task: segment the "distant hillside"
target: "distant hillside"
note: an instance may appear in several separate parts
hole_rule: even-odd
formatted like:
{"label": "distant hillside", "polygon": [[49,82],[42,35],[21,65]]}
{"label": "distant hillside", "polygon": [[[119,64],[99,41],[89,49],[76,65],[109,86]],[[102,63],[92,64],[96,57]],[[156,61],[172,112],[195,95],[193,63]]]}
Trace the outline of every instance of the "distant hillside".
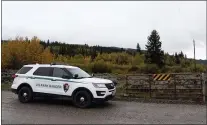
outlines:
{"label": "distant hillside", "polygon": [[[58,54],[65,55],[73,56],[79,54],[81,54],[85,56],[93,55],[97,55],[97,53],[111,53],[116,52],[114,53],[121,52],[126,52],[131,55],[135,55],[136,53],[136,49],[129,48],[125,48],[109,46],[108,47],[104,46],[94,45],[96,46],[90,46],[86,44],[73,44],[63,43],[56,41],[51,41],[47,40],[49,41],[40,41],[40,44],[43,45],[44,48],[49,47],[52,53],[58,55]],[[8,40],[3,40],[0,42],[8,42]],[[144,50],[140,50],[143,52],[144,52]]]}
{"label": "distant hillside", "polygon": [[[137,50],[132,48],[125,48],[109,46],[110,47],[95,45],[97,46],[90,46],[86,44],[73,44],[63,43],[56,41],[51,41],[47,40],[49,41],[40,41],[40,44],[43,45],[44,48],[49,47],[52,53],[58,55],[58,54],[65,55],[73,56],[79,54],[81,54],[85,56],[93,55],[96,56],[98,52],[99,53],[105,53],[122,52],[126,52],[131,55],[135,55]],[[207,60],[196,60],[197,63],[202,64],[207,64]],[[141,50],[141,51],[144,55],[146,52],[146,50]],[[1,43],[6,42],[8,42],[8,40],[2,40]],[[171,56],[173,56],[172,54]]]}

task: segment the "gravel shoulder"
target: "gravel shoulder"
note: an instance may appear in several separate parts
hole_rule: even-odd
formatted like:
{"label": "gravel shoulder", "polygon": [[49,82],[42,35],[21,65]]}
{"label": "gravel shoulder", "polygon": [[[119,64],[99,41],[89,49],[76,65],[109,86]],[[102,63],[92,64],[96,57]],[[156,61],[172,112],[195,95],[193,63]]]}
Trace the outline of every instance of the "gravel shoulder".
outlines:
{"label": "gravel shoulder", "polygon": [[66,100],[47,100],[39,99],[27,104],[23,104],[19,102],[16,95],[8,91],[2,91],[2,124],[206,124],[206,105],[196,105],[174,104],[167,104],[145,103],[136,102],[120,101],[110,101],[104,104],[100,105],[95,105],[91,108],[87,109],[83,109],[75,108],[70,101]]}

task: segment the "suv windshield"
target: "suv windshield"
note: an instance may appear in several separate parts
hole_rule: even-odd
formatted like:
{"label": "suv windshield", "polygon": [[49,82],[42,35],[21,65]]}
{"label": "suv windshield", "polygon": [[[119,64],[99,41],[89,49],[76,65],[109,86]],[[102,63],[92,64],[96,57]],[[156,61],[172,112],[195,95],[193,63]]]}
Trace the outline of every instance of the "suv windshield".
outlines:
{"label": "suv windshield", "polygon": [[79,68],[67,68],[67,69],[72,75],[73,76],[77,74],[79,76],[76,78],[90,78],[91,76],[87,73]]}

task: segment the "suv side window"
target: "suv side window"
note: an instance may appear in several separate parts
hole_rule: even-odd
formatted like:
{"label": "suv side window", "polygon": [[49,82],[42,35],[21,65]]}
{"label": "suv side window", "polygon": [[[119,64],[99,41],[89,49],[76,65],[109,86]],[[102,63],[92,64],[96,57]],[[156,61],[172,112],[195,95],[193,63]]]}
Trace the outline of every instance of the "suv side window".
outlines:
{"label": "suv side window", "polygon": [[54,68],[48,67],[39,67],[33,74],[33,75],[46,76],[52,76],[52,69]]}
{"label": "suv side window", "polygon": [[64,68],[59,68],[55,67],[53,71],[53,77],[56,77],[63,78],[63,76],[68,76],[68,77],[72,76],[63,69]]}
{"label": "suv side window", "polygon": [[31,67],[23,67],[16,73],[19,74],[25,74],[33,68]]}

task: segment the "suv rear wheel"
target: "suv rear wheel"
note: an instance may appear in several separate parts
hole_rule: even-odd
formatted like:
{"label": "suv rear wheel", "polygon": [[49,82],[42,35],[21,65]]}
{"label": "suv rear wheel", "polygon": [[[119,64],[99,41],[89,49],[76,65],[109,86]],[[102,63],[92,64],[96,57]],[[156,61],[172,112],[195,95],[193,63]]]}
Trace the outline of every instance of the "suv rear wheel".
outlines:
{"label": "suv rear wheel", "polygon": [[80,108],[85,108],[89,107],[92,103],[92,97],[90,93],[84,90],[81,90],[79,91],[74,94],[73,101],[74,105]]}
{"label": "suv rear wheel", "polygon": [[23,103],[27,103],[31,101],[33,98],[32,90],[28,87],[23,87],[19,90],[18,95],[19,101]]}

